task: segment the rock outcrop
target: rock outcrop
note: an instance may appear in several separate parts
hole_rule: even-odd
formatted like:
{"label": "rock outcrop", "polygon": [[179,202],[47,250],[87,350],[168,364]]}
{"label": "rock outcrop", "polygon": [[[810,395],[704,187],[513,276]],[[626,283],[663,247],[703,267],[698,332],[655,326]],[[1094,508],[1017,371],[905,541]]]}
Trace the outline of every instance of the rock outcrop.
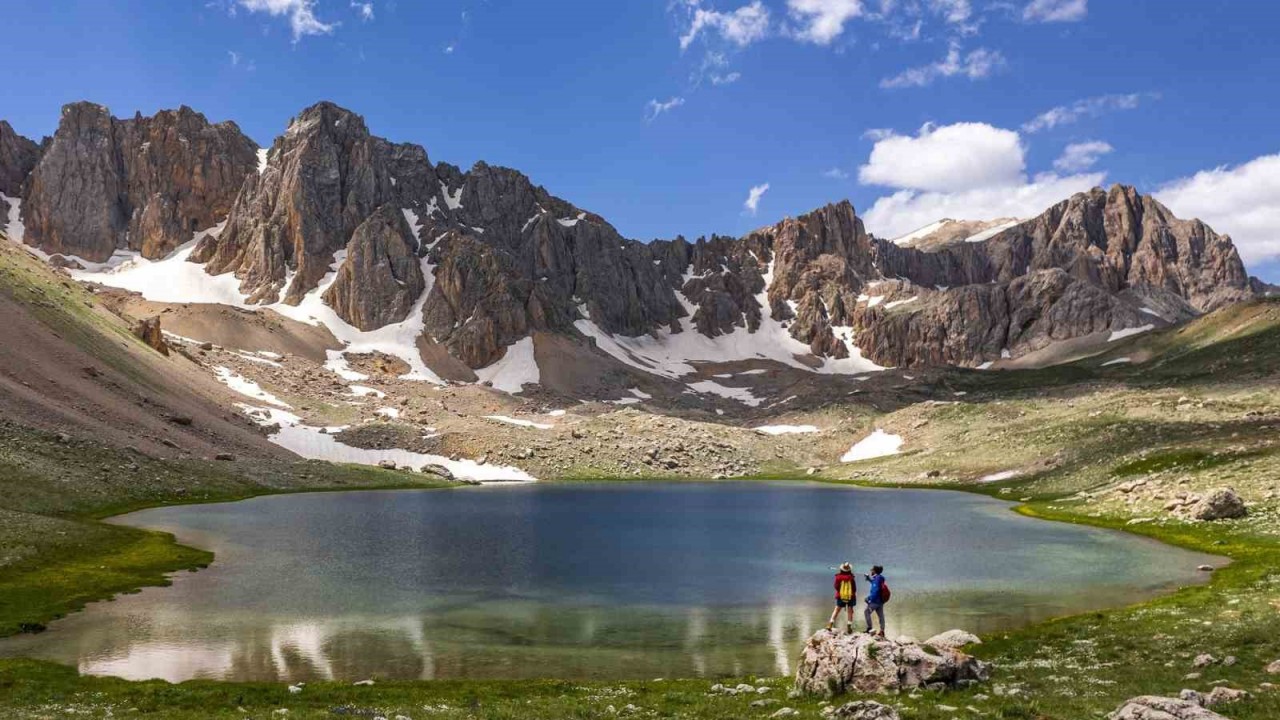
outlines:
{"label": "rock outcrop", "polygon": [[118,249],[136,250],[149,259],[162,257],[192,238],[195,231],[214,226],[226,216],[243,181],[256,165],[256,146],[231,122],[210,124],[204,116],[186,107],[125,120],[115,119],[104,106],[84,102],[65,105],[57,131],[27,181],[22,209],[27,242],[51,254],[73,255],[95,262],[105,261]]}
{"label": "rock outcrop", "polygon": [[872,701],[854,701],[834,708],[830,713],[823,713],[827,717],[842,720],[899,720],[899,713],[892,707]]}
{"label": "rock outcrop", "polygon": [[1244,502],[1232,488],[1215,488],[1206,492],[1199,501],[1189,509],[1190,516],[1197,520],[1210,521],[1243,517],[1247,514],[1247,508]]}
{"label": "rock outcrop", "polygon": [[169,347],[164,337],[159,316],[141,319],[134,327],[133,331],[136,337],[163,355],[168,356],[170,352]]}
{"label": "rock outcrop", "polygon": [[1108,720],[1227,720],[1224,716],[1207,709],[1198,703],[1183,699],[1154,696],[1139,696],[1125,701],[1118,709],[1107,716]]}
{"label": "rock outcrop", "polygon": [[322,297],[345,321],[363,330],[370,330],[403,320],[426,287],[420,260],[416,254],[418,243],[401,209],[385,204],[357,227],[346,249],[345,261],[339,265],[336,278]]}
{"label": "rock outcrop", "polygon": [[904,643],[871,635],[849,635],[823,630],[816,633],[805,643],[795,676],[795,688],[804,693],[832,696],[848,692],[877,693],[920,688],[941,689],[958,687],[987,680],[990,676],[987,664],[960,651],[948,648],[929,648],[913,642]]}
{"label": "rock outcrop", "polygon": [[40,148],[38,144],[16,133],[7,121],[0,120],[0,193],[13,198],[21,197],[23,184],[35,166],[40,156]]}

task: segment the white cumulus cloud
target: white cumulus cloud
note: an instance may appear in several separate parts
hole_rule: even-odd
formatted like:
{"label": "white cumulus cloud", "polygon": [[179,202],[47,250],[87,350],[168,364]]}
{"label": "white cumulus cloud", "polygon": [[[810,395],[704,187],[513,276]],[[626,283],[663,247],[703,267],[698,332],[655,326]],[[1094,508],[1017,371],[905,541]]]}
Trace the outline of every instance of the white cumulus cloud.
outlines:
{"label": "white cumulus cloud", "polygon": [[880,135],[874,145],[867,163],[859,168],[859,181],[865,184],[926,191],[956,191],[974,187],[1007,186],[1021,182],[1025,172],[1024,148],[1018,132],[980,123],[957,123],[938,127],[926,123],[915,136],[894,134]]}
{"label": "white cumulus cloud", "polygon": [[907,69],[897,75],[882,79],[879,85],[883,88],[890,89],[927,86],[937,79],[961,76],[974,80],[985,78],[1006,64],[1005,58],[999,51],[979,48],[964,55],[959,46],[953,42],[946,56],[942,59],[926,65]]}
{"label": "white cumulus cloud", "polygon": [[1004,217],[1030,218],[1073,194],[1100,185],[1106,177],[1102,172],[1062,175],[1045,172],[1028,178],[1025,165],[1025,146],[1018,132],[981,123],[960,123],[938,127],[926,125],[914,136],[880,133],[867,162],[859,170],[859,182],[897,188],[897,192],[878,198],[864,216],[868,230],[881,237],[896,237],[943,218],[982,220]]}
{"label": "white cumulus cloud", "polygon": [[352,1],[350,4],[353,9],[355,9],[363,21],[367,22],[374,19],[374,7],[372,2],[358,2]]}
{"label": "white cumulus cloud", "polygon": [[835,180],[845,180],[849,179],[850,175],[847,171],[837,167],[833,167],[822,172],[822,175],[827,178]]}
{"label": "white cumulus cloud", "polygon": [[1235,167],[1224,166],[1199,172],[1192,176],[1167,183],[1155,191],[1154,196],[1178,216],[1185,218],[1198,217],[1220,233],[1230,235],[1247,265],[1280,258],[1280,153],[1259,157]]}
{"label": "white cumulus cloud", "polygon": [[646,107],[645,117],[646,121],[652,121],[662,114],[670,111],[684,104],[684,98],[676,96],[664,101],[660,101],[656,99],[651,99]]}
{"label": "white cumulus cloud", "polygon": [[762,197],[768,190],[770,186],[768,182],[751,187],[749,190],[748,196],[744,202],[744,208],[749,214],[754,216],[757,212],[760,201]]}
{"label": "white cumulus cloud", "polygon": [[821,45],[828,45],[843,33],[845,24],[850,20],[863,16],[865,11],[863,0],[786,0],[790,16],[799,26],[793,33],[799,39]]}
{"label": "white cumulus cloud", "polygon": [[1078,172],[1086,170],[1094,166],[1102,155],[1110,153],[1115,149],[1109,144],[1103,141],[1086,141],[1067,145],[1060,156],[1054,162],[1054,168],[1062,172]]}
{"label": "white cumulus cloud", "polygon": [[729,12],[707,9],[701,6],[701,0],[685,0],[686,5],[693,11],[689,27],[679,40],[681,49],[685,50],[703,33],[714,32],[724,39],[741,47],[763,39],[768,33],[770,21],[770,13],[760,0],[755,1]]}
{"label": "white cumulus cloud", "polygon": [[274,17],[288,17],[295,43],[304,36],[331,34],[340,23],[327,23],[318,19],[314,12],[315,0],[238,0],[240,6],[251,12],[263,12]]}
{"label": "white cumulus cloud", "polygon": [[1023,20],[1034,22],[1073,22],[1082,20],[1086,17],[1088,0],[1034,0],[1025,6],[1023,13]]}

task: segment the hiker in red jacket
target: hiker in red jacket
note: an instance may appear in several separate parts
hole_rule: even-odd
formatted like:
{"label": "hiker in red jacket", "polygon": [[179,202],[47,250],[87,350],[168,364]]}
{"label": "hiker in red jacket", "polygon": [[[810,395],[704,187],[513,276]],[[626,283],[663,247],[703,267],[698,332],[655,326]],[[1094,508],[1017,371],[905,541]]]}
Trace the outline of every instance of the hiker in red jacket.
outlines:
{"label": "hiker in red jacket", "polygon": [[830,618],[826,630],[831,631],[838,618],[841,608],[845,608],[847,615],[847,633],[853,633],[853,625],[854,607],[856,603],[856,583],[850,563],[845,562],[840,567],[833,580],[833,587],[835,591],[835,608]]}

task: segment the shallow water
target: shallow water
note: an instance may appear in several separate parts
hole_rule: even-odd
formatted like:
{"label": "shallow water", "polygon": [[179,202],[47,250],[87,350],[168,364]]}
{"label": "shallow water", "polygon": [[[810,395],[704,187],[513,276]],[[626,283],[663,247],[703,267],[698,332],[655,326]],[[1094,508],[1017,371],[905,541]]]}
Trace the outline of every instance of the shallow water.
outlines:
{"label": "shallow water", "polygon": [[1029,519],[1009,512],[1007,504],[977,495],[945,491],[871,490],[819,485],[626,483],[469,488],[451,491],[374,491],[272,496],[233,503],[152,509],[117,518],[117,522],[171,532],[184,542],[215,551],[218,559],[208,570],[175,575],[174,584],[103,602],[53,624],[45,634],[0,640],[0,654],[33,656],[76,665],[84,672],[133,678],[270,680],[497,677],[630,678],[791,673],[803,638],[824,625],[830,611],[832,566],[848,559],[860,574],[873,563],[883,564],[894,595],[888,606],[889,633],[924,637],[955,626],[986,634],[1073,612],[1123,605],[1199,579],[1195,567],[1210,558],[1121,533]]}

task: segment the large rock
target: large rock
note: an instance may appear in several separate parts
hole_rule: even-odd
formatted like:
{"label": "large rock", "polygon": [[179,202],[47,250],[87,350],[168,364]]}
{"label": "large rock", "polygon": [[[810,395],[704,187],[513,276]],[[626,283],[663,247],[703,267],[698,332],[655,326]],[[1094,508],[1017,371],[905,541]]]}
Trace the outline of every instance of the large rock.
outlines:
{"label": "large rock", "polygon": [[426,287],[420,261],[416,254],[418,242],[400,209],[387,204],[374,213],[356,229],[347,247],[346,259],[338,269],[336,278],[323,297],[342,319],[362,330],[372,330],[388,324],[403,321]]}
{"label": "large rock", "polygon": [[[0,193],[13,198],[21,197],[23,184],[37,163],[40,155],[39,145],[15,132],[8,122],[0,120]],[[4,219],[0,219],[1,227]]]}
{"label": "large rock", "polygon": [[170,353],[169,347],[164,337],[159,316],[139,320],[134,327],[134,335],[154,349],[167,357]]}
{"label": "large rock", "polygon": [[968,645],[981,644],[981,639],[972,633],[957,628],[935,635],[923,642],[925,646],[942,649],[958,650]]}
{"label": "large rock", "polygon": [[1228,720],[1223,716],[1205,708],[1195,701],[1155,696],[1140,696],[1125,701],[1118,709],[1107,716],[1109,720]]}
{"label": "large rock", "polygon": [[823,630],[812,636],[805,645],[796,671],[795,688],[801,692],[831,696],[848,692],[877,693],[928,687],[955,687],[974,682],[984,682],[990,677],[987,664],[957,650],[937,648],[935,654],[916,643],[904,643],[867,634],[849,635]]}
{"label": "large rock", "polygon": [[899,714],[895,708],[872,701],[855,701],[837,707],[825,716],[842,720],[899,720]]}
{"label": "large rock", "polygon": [[81,102],[64,106],[58,129],[31,174],[24,191],[23,216],[26,228],[25,241],[47,252],[78,256],[94,262],[106,261],[116,249],[136,250],[149,259],[161,257],[192,238],[195,231],[211,227],[225,218],[246,176],[255,166],[256,145],[231,122],[212,124],[202,115],[186,107],[125,120],[116,120],[104,106]]}
{"label": "large rock", "polygon": [[1247,515],[1247,509],[1244,502],[1233,489],[1224,487],[1210,490],[1189,510],[1190,514],[1194,519],[1208,521],[1239,518]]}

